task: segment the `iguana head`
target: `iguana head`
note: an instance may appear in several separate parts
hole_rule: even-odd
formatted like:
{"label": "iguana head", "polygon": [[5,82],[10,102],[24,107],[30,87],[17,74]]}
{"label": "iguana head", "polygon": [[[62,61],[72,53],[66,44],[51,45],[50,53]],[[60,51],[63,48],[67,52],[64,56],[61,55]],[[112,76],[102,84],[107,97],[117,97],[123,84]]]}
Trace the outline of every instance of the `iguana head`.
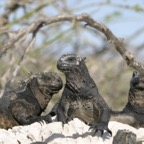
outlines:
{"label": "iguana head", "polygon": [[42,110],[46,110],[44,109],[48,106],[47,105],[51,99],[52,95],[58,93],[61,88],[62,88],[63,84],[62,80],[61,79],[58,75],[57,73],[53,72],[42,72],[38,74],[33,74],[31,73],[29,74],[29,78],[21,82],[21,86],[17,89],[21,92],[20,93],[23,91],[27,92],[26,91],[32,92],[30,93],[32,94],[31,96],[35,97],[40,106]]}
{"label": "iguana head", "polygon": [[143,90],[144,90],[144,75],[138,72],[139,71],[134,71],[132,76],[131,83],[131,87],[136,89]]}
{"label": "iguana head", "polygon": [[42,72],[38,74],[36,74],[30,73],[29,76],[29,78],[25,80],[23,80],[19,83],[22,85],[18,88],[20,89],[29,88],[29,86],[31,90],[32,89],[34,91],[38,89],[40,90],[42,94],[47,95],[51,95],[56,93],[62,88],[63,84],[62,80],[58,74],[54,72]]}
{"label": "iguana head", "polygon": [[72,54],[66,54],[62,56],[61,57],[58,61],[57,64],[57,68],[61,71],[65,73],[66,73],[73,72],[71,71],[78,69],[76,68],[80,68],[80,67],[86,58],[84,57],[78,56],[80,55]]}
{"label": "iguana head", "polygon": [[42,93],[47,94],[54,94],[58,92],[62,87],[63,85],[63,83],[60,77],[59,77],[57,73],[51,72],[47,72],[39,74],[36,79],[37,79],[38,87],[41,91]]}

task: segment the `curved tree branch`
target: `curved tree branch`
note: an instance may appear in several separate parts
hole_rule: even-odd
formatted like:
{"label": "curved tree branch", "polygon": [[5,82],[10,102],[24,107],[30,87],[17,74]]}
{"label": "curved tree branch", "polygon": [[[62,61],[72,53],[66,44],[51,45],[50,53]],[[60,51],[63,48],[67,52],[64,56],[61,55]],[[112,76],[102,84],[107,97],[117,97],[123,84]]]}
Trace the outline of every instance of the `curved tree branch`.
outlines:
{"label": "curved tree branch", "polygon": [[[95,29],[96,29],[105,35],[108,41],[113,43],[116,49],[126,62],[128,66],[133,68],[139,71],[140,72],[144,72],[144,66],[140,63],[136,61],[134,56],[129,52],[126,49],[124,44],[122,40],[118,38],[112,33],[110,29],[103,25],[97,22],[88,15],[89,14],[83,13],[85,14],[77,15],[61,15],[53,17],[42,19],[39,20],[34,22],[27,28],[23,32],[23,34],[28,32],[33,34],[34,38],[36,34],[43,26],[44,26],[55,23],[64,21],[68,21],[73,23],[74,25],[77,22],[84,22],[86,23],[85,26],[89,26],[94,28]],[[8,48],[9,47],[5,48],[8,49]]]}

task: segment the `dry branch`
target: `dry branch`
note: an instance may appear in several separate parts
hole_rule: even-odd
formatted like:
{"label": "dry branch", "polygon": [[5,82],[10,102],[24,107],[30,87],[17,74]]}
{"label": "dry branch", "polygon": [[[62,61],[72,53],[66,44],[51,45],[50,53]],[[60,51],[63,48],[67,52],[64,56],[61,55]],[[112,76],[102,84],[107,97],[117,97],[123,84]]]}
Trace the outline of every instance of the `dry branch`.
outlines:
{"label": "dry branch", "polygon": [[[96,29],[102,33],[106,36],[107,40],[113,43],[116,49],[124,59],[126,61],[127,65],[141,72],[144,70],[144,66],[140,63],[136,61],[134,57],[131,53],[127,51],[122,40],[117,38],[111,31],[110,29],[103,25],[97,22],[93,19],[87,14],[83,14],[79,15],[62,15],[45,19],[41,19],[35,22],[33,22],[25,32],[29,32],[34,34],[33,35],[34,37],[41,27],[54,23],[58,22],[67,21],[74,23],[79,22],[84,22],[87,24],[84,26],[89,26],[94,28],[95,29]],[[8,48],[7,46],[6,50]]]}
{"label": "dry branch", "polygon": [[10,1],[6,2],[5,12],[1,15],[3,16],[0,16],[0,21],[1,19],[0,24],[0,25],[4,25],[3,26],[7,24],[8,24],[9,20],[8,19],[10,14],[16,11],[17,9],[23,7],[21,8],[25,8],[26,3],[30,2],[29,1],[29,0],[18,1],[12,0],[14,1]]}
{"label": "dry branch", "polygon": [[68,21],[73,23],[80,22],[84,22],[86,23],[85,26],[89,26],[94,28],[95,29],[96,29],[102,33],[106,36],[107,40],[113,43],[116,49],[124,59],[126,61],[127,65],[141,72],[144,70],[144,67],[141,63],[137,62],[132,54],[126,50],[125,46],[122,40],[118,38],[112,33],[110,29],[103,25],[97,22],[93,19],[87,14],[83,14],[79,15],[62,15],[48,18],[42,19],[39,20],[34,22],[28,27],[18,32],[18,34],[3,47],[3,51],[0,53],[0,57],[17,41],[21,39],[21,38],[25,36],[25,34],[32,33],[34,38],[35,36],[40,29],[41,28],[44,26],[55,23],[59,22]]}

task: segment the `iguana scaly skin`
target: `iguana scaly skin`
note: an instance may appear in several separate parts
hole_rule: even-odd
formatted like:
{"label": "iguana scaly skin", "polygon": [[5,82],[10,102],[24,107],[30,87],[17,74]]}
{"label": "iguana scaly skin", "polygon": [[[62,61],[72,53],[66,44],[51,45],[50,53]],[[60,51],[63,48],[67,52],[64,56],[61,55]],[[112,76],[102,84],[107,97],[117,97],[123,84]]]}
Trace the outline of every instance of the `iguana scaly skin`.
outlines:
{"label": "iguana scaly skin", "polygon": [[103,135],[103,131],[105,130],[109,133],[112,134],[112,133],[108,128],[108,124],[110,116],[110,110],[108,106],[104,100],[100,95],[98,91],[97,87],[93,80],[90,76],[84,60],[86,59],[82,57],[75,54],[66,54],[68,55],[64,55],[58,60],[57,65],[57,67],[60,71],[64,73],[66,78],[66,82],[64,90],[61,98],[58,105],[56,107],[58,108],[54,108],[56,112],[58,120],[64,123],[66,123],[70,120],[76,117],[80,119],[86,123],[87,124],[92,125],[91,129],[93,127],[96,133],[99,129]]}
{"label": "iguana scaly skin", "polygon": [[111,120],[115,120],[120,122],[128,124],[137,128],[142,127],[144,127],[144,74],[140,73],[136,71],[133,74],[132,78],[130,82],[130,86],[129,93],[128,102],[122,111],[118,112],[119,111],[112,111],[111,118]]}
{"label": "iguana scaly skin", "polygon": [[43,116],[41,116],[41,113],[46,109],[47,105],[54,94],[55,94],[61,89],[63,84],[61,79],[56,73],[52,72],[45,72],[47,73],[34,74],[30,75],[30,76],[27,80],[23,81],[21,87],[20,87],[16,90],[5,92],[3,96],[0,100],[0,128],[4,128],[7,129],[17,125],[25,125],[30,124],[34,122],[44,120],[47,122],[51,122],[51,119],[49,115]]}

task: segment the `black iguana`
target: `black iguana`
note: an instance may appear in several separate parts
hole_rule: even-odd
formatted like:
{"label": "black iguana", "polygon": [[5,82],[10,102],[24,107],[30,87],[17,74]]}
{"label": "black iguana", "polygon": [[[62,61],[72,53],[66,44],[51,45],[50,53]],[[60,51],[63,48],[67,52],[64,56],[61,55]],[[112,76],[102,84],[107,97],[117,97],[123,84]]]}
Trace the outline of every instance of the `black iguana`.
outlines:
{"label": "black iguana", "polygon": [[110,110],[108,106],[104,100],[99,93],[96,85],[93,80],[90,76],[84,60],[86,59],[76,54],[66,54],[68,55],[64,55],[58,60],[57,65],[58,70],[59,70],[64,73],[66,78],[66,82],[62,96],[57,106],[55,106],[51,113],[52,114],[56,113],[58,121],[63,121],[61,122],[66,123],[70,120],[76,117],[80,119],[86,123],[87,124],[92,126],[90,127],[95,129],[95,133],[100,130],[102,135],[105,129],[111,136],[112,134],[108,127],[108,123],[110,118]]}
{"label": "black iguana", "polygon": [[137,72],[139,71],[134,71],[133,74],[132,78],[130,82],[130,86],[129,93],[128,102],[122,111],[111,111],[111,120],[113,120],[128,124],[137,128],[142,127],[144,127],[144,74]]}
{"label": "black iguana", "polygon": [[54,94],[55,94],[61,89],[63,84],[61,79],[58,75],[57,73],[51,72],[44,72],[46,73],[34,74],[30,75],[30,76],[27,80],[23,81],[21,87],[20,87],[16,90],[11,90],[7,92],[6,91],[0,100],[0,128],[4,128],[7,129],[17,125],[25,125],[30,124],[34,122],[44,120],[48,122],[52,121],[49,115],[43,116],[41,116],[41,113],[46,109],[47,105]]}

